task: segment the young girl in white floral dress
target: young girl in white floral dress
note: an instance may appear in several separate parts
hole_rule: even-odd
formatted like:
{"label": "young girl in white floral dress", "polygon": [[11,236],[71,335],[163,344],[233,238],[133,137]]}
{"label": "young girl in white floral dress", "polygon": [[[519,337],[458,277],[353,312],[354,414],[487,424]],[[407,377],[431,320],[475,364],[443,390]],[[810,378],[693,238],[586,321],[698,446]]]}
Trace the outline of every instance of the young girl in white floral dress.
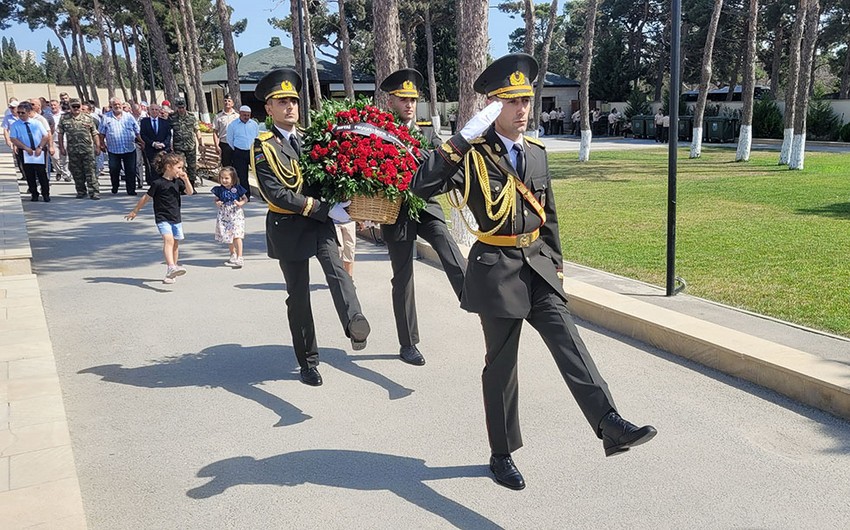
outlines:
{"label": "young girl in white floral dress", "polygon": [[243,266],[243,241],[245,234],[245,219],[242,207],[247,201],[247,190],[240,185],[235,168],[227,166],[221,169],[219,176],[219,185],[212,188],[218,210],[215,231],[215,241],[229,244],[230,258],[226,264],[239,269]]}

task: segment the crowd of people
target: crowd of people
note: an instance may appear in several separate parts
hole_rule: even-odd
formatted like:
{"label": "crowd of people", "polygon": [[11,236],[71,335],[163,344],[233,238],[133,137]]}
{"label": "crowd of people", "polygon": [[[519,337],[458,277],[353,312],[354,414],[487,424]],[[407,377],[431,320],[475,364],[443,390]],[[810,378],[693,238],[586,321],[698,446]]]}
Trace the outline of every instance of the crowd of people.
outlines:
{"label": "crowd of people", "polygon": [[[135,195],[139,189],[150,185],[162,176],[153,162],[159,153],[182,153],[190,181],[196,186],[202,183],[197,174],[198,155],[205,146],[197,117],[188,111],[184,99],[178,98],[172,103],[125,102],[116,97],[110,98],[108,107],[99,108],[92,100],[84,102],[61,92],[58,99],[48,101],[43,97],[20,101],[13,97],[9,99],[2,123],[4,141],[13,151],[15,162],[27,183],[30,200],[50,202],[50,180],[74,182],[77,198],[101,199],[99,176],[106,168],[109,174],[112,194],[117,194],[123,184],[127,195]],[[259,132],[259,125],[251,117],[251,108],[243,105],[238,112],[233,109],[233,101],[228,94],[225,98],[224,110],[217,115],[214,124],[214,145],[224,165],[235,167],[241,185],[248,190],[249,149]],[[228,135],[228,127],[235,122],[234,131]]]}

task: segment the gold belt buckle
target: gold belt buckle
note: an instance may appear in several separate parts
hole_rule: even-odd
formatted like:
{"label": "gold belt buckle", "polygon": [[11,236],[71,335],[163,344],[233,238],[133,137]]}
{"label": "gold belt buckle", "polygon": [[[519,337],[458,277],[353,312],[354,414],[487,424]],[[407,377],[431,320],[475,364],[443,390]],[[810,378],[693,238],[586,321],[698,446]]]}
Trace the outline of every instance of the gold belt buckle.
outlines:
{"label": "gold belt buckle", "polygon": [[516,236],[516,242],[515,244],[516,248],[526,248],[530,246],[531,242],[531,233],[524,233]]}

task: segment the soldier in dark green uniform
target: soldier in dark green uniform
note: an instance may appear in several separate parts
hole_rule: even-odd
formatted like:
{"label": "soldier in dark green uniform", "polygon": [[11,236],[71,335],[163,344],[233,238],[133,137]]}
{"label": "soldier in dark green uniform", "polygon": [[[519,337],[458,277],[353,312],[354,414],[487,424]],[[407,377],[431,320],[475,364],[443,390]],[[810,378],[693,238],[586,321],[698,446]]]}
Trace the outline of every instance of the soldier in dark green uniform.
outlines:
{"label": "soldier in dark green uniform", "polygon": [[[407,208],[403,207],[396,222],[391,225],[382,225],[382,234],[387,246],[393,271],[392,286],[392,302],[400,348],[400,358],[409,364],[424,365],[426,360],[418,348],[419,336],[416,310],[413,271],[416,239],[419,235],[430,244],[437,254],[453,289],[459,298],[463,287],[466,262],[447,228],[442,208],[435,198],[427,200],[426,208],[420,212],[418,222],[410,218]],[[380,85],[381,90],[389,93],[389,107],[409,129],[419,130],[433,148],[443,143],[430,122],[416,122],[416,107],[419,97],[419,90],[424,81],[422,74],[413,69],[403,69],[390,74]]]}
{"label": "soldier in dark green uniform", "polygon": [[318,348],[310,298],[309,259],[315,255],[322,267],[340,321],[355,351],[365,348],[370,327],[362,312],[352,279],[345,271],[338,250],[334,221],[346,222],[351,219],[344,208],[346,204],[332,204],[321,200],[319,187],[304,182],[298,161],[301,150],[301,142],[295,127],[299,116],[299,93],[302,82],[298,73],[290,69],[278,69],[267,73],[257,84],[255,96],[266,103],[266,110],[275,122],[270,131],[261,133],[251,149],[251,166],[257,178],[259,190],[269,209],[266,220],[266,237],[269,257],[277,259],[284,276],[287,293],[287,314],[295,352],[300,366],[300,379],[305,384],[318,387],[323,382],[318,370]]}
{"label": "soldier in dark green uniform", "polygon": [[196,187],[197,167],[197,157],[198,149],[203,146],[203,141],[200,132],[198,120],[195,116],[187,112],[185,99],[179,98],[175,100],[176,111],[171,118],[173,135],[172,140],[172,150],[183,155],[186,161],[186,171],[193,186]]}
{"label": "soldier in dark green uniform", "polygon": [[95,166],[96,157],[100,154],[97,125],[92,117],[81,111],[81,101],[74,97],[70,102],[70,111],[63,114],[57,127],[60,155],[68,157],[69,169],[75,184],[77,198],[84,198],[88,195],[92,199],[99,200],[99,184],[96,173]]}
{"label": "soldier in dark green uniform", "polygon": [[[474,83],[474,90],[487,96],[491,104],[468,123],[460,133],[441,145],[414,177],[413,190],[425,198],[441,192],[446,185],[464,193],[457,207],[468,206],[479,227],[471,232],[479,238],[470,250],[461,307],[479,315],[484,333],[486,353],[482,377],[486,420],[491,451],[490,469],[498,483],[513,489],[525,488],[524,480],[510,454],[522,446],[518,415],[517,353],[523,319],[529,322],[543,338],[569,388],[595,434],[602,440],[606,456],[615,455],[650,440],[657,432],[652,426],[637,427],[619,416],[607,386],[580,337],[568,309],[562,285],[563,262],[554,196],[544,144],[525,135],[533,91],[531,83],[537,76],[538,65],[532,56],[512,53],[493,62]],[[451,174],[441,168],[446,162],[464,170]]]}

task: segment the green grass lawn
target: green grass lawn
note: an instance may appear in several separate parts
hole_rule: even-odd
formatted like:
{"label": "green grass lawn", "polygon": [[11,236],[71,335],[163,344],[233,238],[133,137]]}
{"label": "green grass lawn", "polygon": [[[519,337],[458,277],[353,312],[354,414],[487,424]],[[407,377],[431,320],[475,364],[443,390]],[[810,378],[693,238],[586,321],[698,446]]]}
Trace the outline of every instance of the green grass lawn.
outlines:
{"label": "green grass lawn", "polygon": [[[679,154],[676,274],[687,280],[689,294],[850,337],[850,154],[807,153],[805,171],[791,171],[777,164],[777,152],[754,152],[749,163],[734,163],[734,150],[707,147],[700,159],[689,160],[685,148]],[[667,196],[667,149],[613,152],[593,151],[591,162],[579,163],[575,153],[550,154],[550,166],[556,192],[564,259],[661,286],[665,284]]]}

